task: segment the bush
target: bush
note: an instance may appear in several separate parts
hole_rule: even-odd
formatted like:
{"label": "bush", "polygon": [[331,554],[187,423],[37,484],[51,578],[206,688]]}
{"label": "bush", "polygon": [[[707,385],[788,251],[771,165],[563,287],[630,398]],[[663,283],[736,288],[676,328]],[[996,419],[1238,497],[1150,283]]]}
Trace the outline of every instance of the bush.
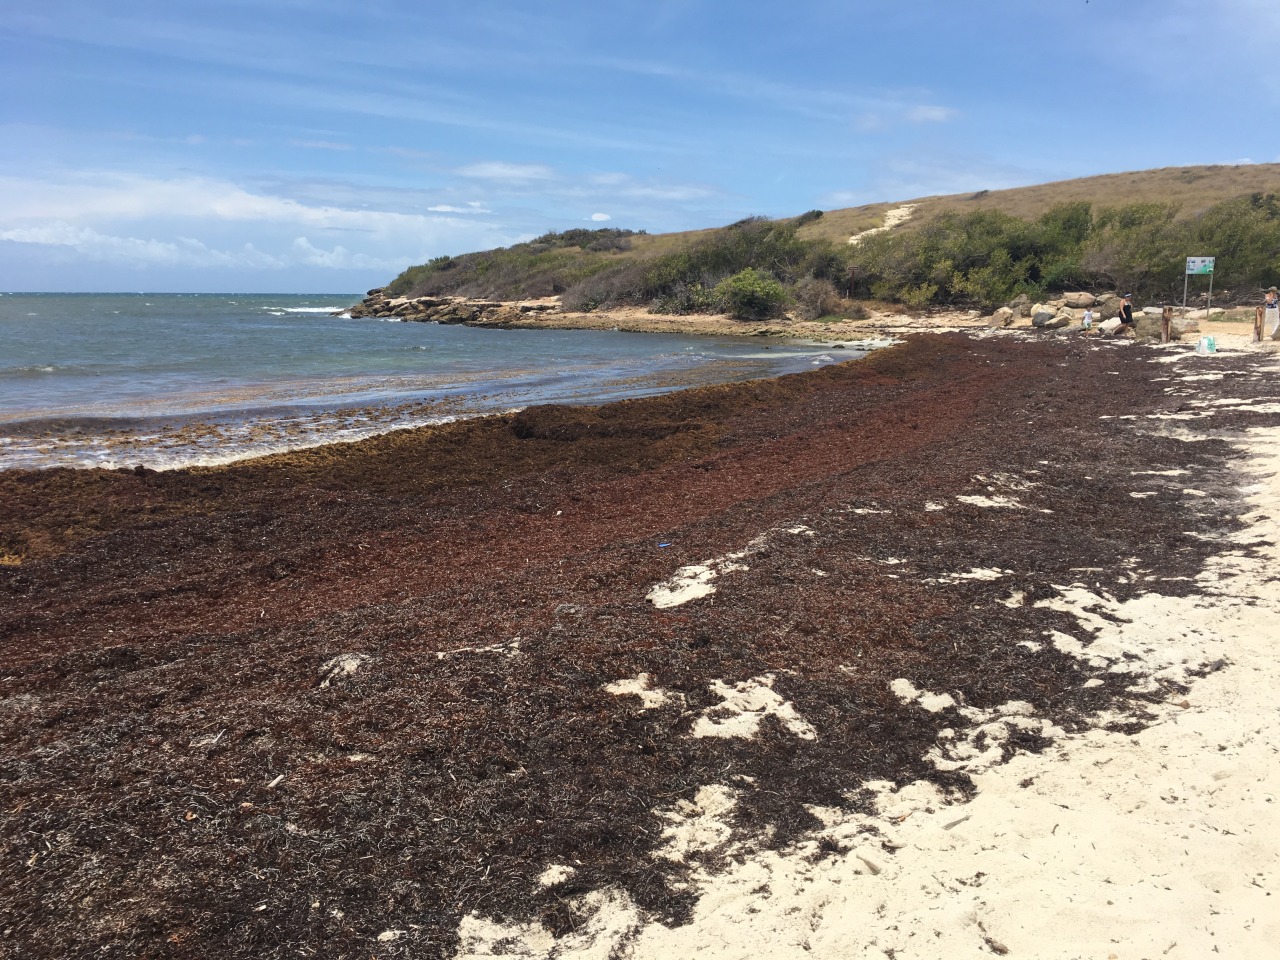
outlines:
{"label": "bush", "polygon": [[628,238],[635,235],[635,231],[613,228],[588,229],[584,228],[575,228],[561,232],[551,231],[529,242],[526,246],[546,248],[561,248],[578,247],[584,250],[628,249],[630,245]]}
{"label": "bush", "polygon": [[836,316],[844,312],[846,304],[830,280],[811,276],[803,279],[795,285],[794,292],[798,316],[805,320],[814,320],[828,316]]}
{"label": "bush", "polygon": [[714,293],[732,317],[745,320],[762,320],[781,315],[787,300],[787,291],[778,280],[749,266],[748,268],[722,281],[716,287]]}
{"label": "bush", "polygon": [[901,302],[916,307],[938,304],[998,305],[1023,292],[1034,297],[1042,294],[1050,277],[1056,284],[1080,277],[1080,248],[1092,221],[1088,203],[1057,206],[1035,221],[1027,221],[992,209],[963,214],[947,212],[911,231],[878,234],[865,239],[851,254],[850,293]]}
{"label": "bush", "polygon": [[700,284],[679,282],[669,292],[655,299],[650,307],[650,312],[666,314],[682,315],[711,312],[722,308],[722,303],[714,291],[707,289]]}

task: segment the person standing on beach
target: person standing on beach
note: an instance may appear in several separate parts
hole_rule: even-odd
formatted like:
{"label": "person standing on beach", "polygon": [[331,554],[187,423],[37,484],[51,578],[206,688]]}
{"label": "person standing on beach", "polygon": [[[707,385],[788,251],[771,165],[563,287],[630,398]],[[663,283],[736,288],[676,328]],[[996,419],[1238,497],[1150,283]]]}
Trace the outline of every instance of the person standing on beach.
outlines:
{"label": "person standing on beach", "polygon": [[1280,339],[1280,291],[1273,285],[1267,293],[1264,305],[1264,327],[1268,338],[1273,340]]}
{"label": "person standing on beach", "polygon": [[1086,307],[1083,316],[1082,321],[1083,329],[1086,334],[1092,333],[1094,315],[1091,307]]}
{"label": "person standing on beach", "polygon": [[1121,326],[1117,332],[1128,331],[1128,335],[1132,336],[1136,336],[1134,325],[1132,301],[1132,294],[1127,294],[1123,297],[1118,317],[1120,321]]}

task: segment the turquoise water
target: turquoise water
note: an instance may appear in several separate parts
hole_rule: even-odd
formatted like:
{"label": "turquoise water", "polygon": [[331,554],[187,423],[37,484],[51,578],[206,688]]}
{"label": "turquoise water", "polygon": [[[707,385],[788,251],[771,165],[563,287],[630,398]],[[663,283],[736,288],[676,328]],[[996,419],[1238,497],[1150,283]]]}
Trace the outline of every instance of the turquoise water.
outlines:
{"label": "turquoise water", "polygon": [[548,402],[601,402],[703,384],[772,376],[859,356],[862,351],[750,338],[701,337],[600,331],[502,330],[352,318],[341,313],[360,296],[162,294],[0,294],[0,468],[59,466],[166,467],[225,462],[244,457]]}

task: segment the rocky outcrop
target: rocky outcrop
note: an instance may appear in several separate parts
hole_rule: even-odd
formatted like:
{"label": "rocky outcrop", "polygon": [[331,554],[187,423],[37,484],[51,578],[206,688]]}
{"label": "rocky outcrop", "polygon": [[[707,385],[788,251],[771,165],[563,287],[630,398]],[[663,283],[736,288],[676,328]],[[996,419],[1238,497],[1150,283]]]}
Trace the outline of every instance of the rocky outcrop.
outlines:
{"label": "rocky outcrop", "polygon": [[1118,317],[1122,301],[1119,297],[1111,293],[1097,295],[1094,309],[1095,317],[1101,320],[1109,319]]}
{"label": "rocky outcrop", "polygon": [[[1122,299],[1114,293],[1095,294],[1085,291],[1065,292],[1061,297],[1033,304],[1026,295],[1021,295],[1006,305],[993,312],[988,321],[992,328],[1002,328],[1017,325],[1020,318],[1029,317],[1032,327],[1038,330],[1054,330],[1067,328],[1082,330],[1085,309],[1093,311],[1093,329],[1105,334],[1117,330]],[[1135,333],[1139,338],[1150,337],[1160,340],[1160,322],[1164,307],[1149,306],[1135,312]],[[1171,328],[1171,339],[1180,339],[1184,334],[1198,332],[1196,318],[1203,315],[1204,311],[1188,311],[1187,316],[1175,318]]]}
{"label": "rocky outcrop", "polygon": [[506,326],[532,316],[561,311],[558,298],[512,302],[448,296],[408,298],[387,296],[384,287],[369,291],[364,299],[349,310],[353,318],[367,317],[401,320],[411,322],[429,322],[483,326]]}
{"label": "rocky outcrop", "polygon": [[1070,324],[1070,318],[1041,305],[1032,315],[1032,325],[1039,329],[1057,329]]}

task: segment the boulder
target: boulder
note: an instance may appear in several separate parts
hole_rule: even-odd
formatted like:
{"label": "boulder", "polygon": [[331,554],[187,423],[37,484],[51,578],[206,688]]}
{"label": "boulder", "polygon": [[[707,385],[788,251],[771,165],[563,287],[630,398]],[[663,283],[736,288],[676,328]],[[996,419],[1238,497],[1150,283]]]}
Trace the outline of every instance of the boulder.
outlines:
{"label": "boulder", "polygon": [[1135,336],[1139,339],[1160,341],[1162,336],[1162,328],[1160,316],[1152,316],[1145,312],[1135,317],[1134,328]]}
{"label": "boulder", "polygon": [[1190,334],[1198,334],[1200,331],[1198,320],[1191,318],[1175,318],[1172,322],[1171,329],[1179,339],[1183,336]]}
{"label": "boulder", "polygon": [[1067,326],[1070,322],[1070,318],[1042,308],[1041,310],[1033,314],[1032,321],[1033,326],[1039,329],[1056,329]]}
{"label": "boulder", "polygon": [[1102,320],[1105,320],[1118,317],[1122,303],[1120,299],[1111,296],[1109,299],[1100,299],[1094,308],[1095,317]]}
{"label": "boulder", "polygon": [[1097,324],[1097,328],[1099,332],[1105,335],[1111,335],[1117,332],[1121,328],[1121,323],[1117,317],[1112,317]]}
{"label": "boulder", "polygon": [[1160,318],[1163,314],[1163,308],[1158,306],[1150,306],[1142,308],[1141,313],[1146,316]]}
{"label": "boulder", "polygon": [[1078,309],[1082,309],[1094,306],[1098,299],[1093,294],[1086,292],[1069,292],[1064,295],[1064,302],[1067,307]]}
{"label": "boulder", "polygon": [[989,324],[993,327],[1007,328],[1012,325],[1017,316],[1012,308],[1006,306],[999,308],[993,313]]}
{"label": "boulder", "polygon": [[1025,294],[1021,294],[1013,300],[1007,305],[1013,312],[1015,318],[1026,317],[1031,316],[1031,305],[1029,297]]}

